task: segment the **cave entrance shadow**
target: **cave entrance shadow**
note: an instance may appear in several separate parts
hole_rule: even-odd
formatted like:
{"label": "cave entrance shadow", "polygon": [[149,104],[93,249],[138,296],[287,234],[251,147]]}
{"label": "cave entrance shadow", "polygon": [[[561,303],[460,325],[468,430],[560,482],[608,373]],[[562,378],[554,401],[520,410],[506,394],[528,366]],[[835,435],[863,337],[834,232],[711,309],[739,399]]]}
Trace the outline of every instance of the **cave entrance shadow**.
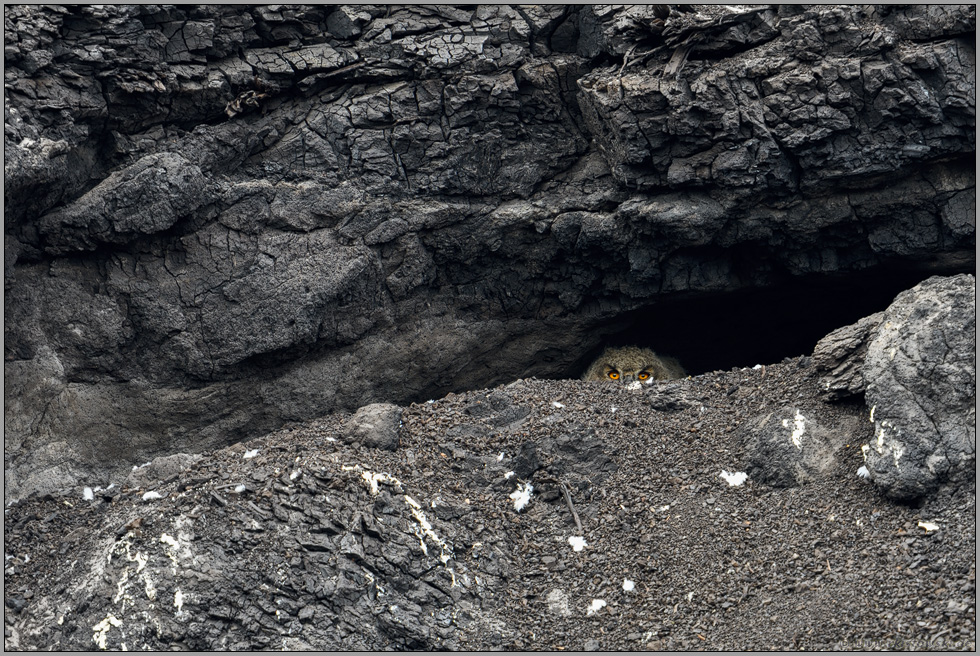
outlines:
{"label": "cave entrance shadow", "polygon": [[782,362],[785,358],[811,354],[816,343],[828,333],[888,307],[897,294],[934,275],[950,275],[961,272],[941,272],[892,267],[840,276],[817,276],[785,280],[772,287],[689,297],[667,297],[649,306],[626,313],[598,330],[608,333],[613,325],[626,327],[613,333],[585,360],[587,365],[607,345],[617,346],[630,344],[649,347],[661,354],[677,357],[689,374]]}

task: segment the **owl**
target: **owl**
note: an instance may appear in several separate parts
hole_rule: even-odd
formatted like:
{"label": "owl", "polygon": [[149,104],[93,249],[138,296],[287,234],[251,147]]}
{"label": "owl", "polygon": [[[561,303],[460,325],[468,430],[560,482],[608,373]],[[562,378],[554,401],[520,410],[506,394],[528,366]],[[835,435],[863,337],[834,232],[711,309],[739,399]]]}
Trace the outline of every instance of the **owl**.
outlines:
{"label": "owl", "polygon": [[683,378],[687,375],[675,358],[656,355],[651,349],[629,346],[625,347],[608,347],[583,374],[582,379],[589,381],[610,381],[628,385],[635,383],[649,385],[655,380]]}

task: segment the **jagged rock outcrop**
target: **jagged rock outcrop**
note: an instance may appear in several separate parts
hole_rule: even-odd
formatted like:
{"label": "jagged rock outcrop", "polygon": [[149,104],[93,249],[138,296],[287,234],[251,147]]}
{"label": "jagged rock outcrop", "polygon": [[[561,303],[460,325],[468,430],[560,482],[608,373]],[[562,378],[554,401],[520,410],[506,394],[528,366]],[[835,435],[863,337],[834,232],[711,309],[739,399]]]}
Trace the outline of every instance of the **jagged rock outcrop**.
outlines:
{"label": "jagged rock outcrop", "polygon": [[825,374],[821,377],[821,384],[829,401],[865,393],[866,385],[863,368],[868,346],[872,336],[881,324],[883,312],[879,312],[862,319],[853,324],[839,328],[820,340],[814,348],[813,357],[815,366]]}
{"label": "jagged rock outcrop", "polygon": [[531,7],[7,5],[5,18],[5,495],[59,490],[87,475],[177,452],[212,448],[332,411],[380,401],[404,403],[529,376],[571,376],[627,315],[665,300],[790,283],[799,277],[901,269],[948,273],[973,269],[975,240],[975,7],[969,5],[766,7]]}

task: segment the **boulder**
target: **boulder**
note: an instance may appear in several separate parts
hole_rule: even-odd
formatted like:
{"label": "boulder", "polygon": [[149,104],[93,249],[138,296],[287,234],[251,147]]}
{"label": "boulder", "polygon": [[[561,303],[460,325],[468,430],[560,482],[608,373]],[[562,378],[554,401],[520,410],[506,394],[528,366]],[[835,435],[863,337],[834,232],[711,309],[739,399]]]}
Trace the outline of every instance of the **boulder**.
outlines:
{"label": "boulder", "polygon": [[398,449],[402,409],[398,406],[391,404],[379,403],[365,406],[359,409],[350,419],[344,435],[347,441],[363,445],[368,448],[379,448],[387,450],[394,450]]}
{"label": "boulder", "polygon": [[866,400],[875,431],[874,438],[864,449],[868,469],[874,481],[892,498],[907,500],[925,496],[946,481],[975,480],[976,420],[976,281],[973,275],[965,274],[951,277],[933,277],[899,295],[884,313],[881,323],[869,345],[862,372],[867,385]]}
{"label": "boulder", "polygon": [[792,487],[809,482],[829,472],[836,463],[835,452],[845,441],[842,433],[829,431],[804,413],[800,408],[786,406],[749,422],[743,432],[743,439],[746,461],[746,471],[750,479],[777,487]]}
{"label": "boulder", "polygon": [[169,456],[158,457],[142,466],[135,467],[127,478],[126,483],[127,487],[141,488],[157,484],[165,484],[173,480],[200,460],[202,456],[198,454],[188,454],[180,453]]}

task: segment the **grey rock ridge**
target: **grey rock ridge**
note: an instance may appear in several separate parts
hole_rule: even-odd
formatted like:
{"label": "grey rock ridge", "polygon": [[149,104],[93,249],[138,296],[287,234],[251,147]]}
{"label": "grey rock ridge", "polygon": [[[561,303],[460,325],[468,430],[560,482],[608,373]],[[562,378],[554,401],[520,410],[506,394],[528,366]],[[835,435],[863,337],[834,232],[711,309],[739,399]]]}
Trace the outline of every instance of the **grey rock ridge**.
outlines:
{"label": "grey rock ridge", "polygon": [[218,448],[330,412],[384,402],[401,405],[523,378],[573,378],[615,336],[671,353],[693,374],[800,355],[831,330],[883,309],[895,294],[930,276],[971,272],[975,266],[975,9],[974,5],[846,6],[418,6],[4,5],[5,499],[55,492],[83,481],[104,482],[156,457]]}

